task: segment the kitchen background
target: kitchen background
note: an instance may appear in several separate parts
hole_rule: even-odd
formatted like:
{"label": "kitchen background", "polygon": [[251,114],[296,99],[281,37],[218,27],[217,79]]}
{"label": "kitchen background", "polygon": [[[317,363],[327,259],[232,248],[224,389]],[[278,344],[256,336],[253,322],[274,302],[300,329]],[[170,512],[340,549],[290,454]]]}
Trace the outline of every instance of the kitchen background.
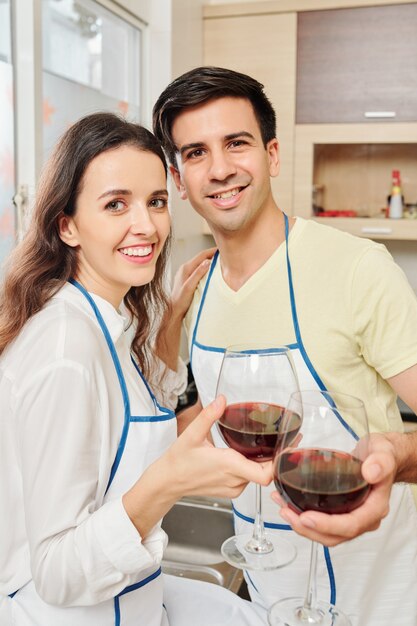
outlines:
{"label": "kitchen background", "polygon": [[[253,75],[264,83],[278,113],[278,136],[281,146],[281,174],[273,184],[279,205],[288,213],[315,218],[363,236],[381,240],[389,248],[417,293],[417,218],[387,219],[383,213],[391,187],[391,171],[400,169],[404,203],[417,203],[417,3],[396,0],[271,0],[222,2],[193,0],[0,0],[0,260],[4,259],[23,230],[42,164],[59,135],[79,116],[101,108],[117,111],[150,127],[152,104],[170,79],[200,64],[224,65]],[[186,203],[179,200],[173,188],[171,201],[175,239],[171,271],[202,248],[211,245],[212,239],[200,217]],[[350,211],[355,217],[318,217],[318,211]]]}

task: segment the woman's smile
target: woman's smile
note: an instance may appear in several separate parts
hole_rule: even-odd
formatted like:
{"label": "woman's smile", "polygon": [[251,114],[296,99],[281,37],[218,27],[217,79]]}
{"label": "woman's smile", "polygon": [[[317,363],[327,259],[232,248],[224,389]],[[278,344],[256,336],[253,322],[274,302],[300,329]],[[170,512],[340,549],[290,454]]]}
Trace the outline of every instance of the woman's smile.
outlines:
{"label": "woman's smile", "polygon": [[75,215],[63,221],[65,241],[77,250],[77,280],[89,291],[106,299],[117,307],[130,288],[148,284],[154,277],[157,261],[170,231],[170,217],[168,209],[168,193],[166,187],[166,174],[160,158],[154,154],[128,145],[102,152],[90,162],[84,174],[81,190],[77,198]]}
{"label": "woman's smile", "polygon": [[118,250],[127,261],[132,263],[143,264],[147,263],[152,260],[154,254],[154,250],[155,244],[145,244],[141,245],[135,245],[127,247],[122,247],[118,249]]}

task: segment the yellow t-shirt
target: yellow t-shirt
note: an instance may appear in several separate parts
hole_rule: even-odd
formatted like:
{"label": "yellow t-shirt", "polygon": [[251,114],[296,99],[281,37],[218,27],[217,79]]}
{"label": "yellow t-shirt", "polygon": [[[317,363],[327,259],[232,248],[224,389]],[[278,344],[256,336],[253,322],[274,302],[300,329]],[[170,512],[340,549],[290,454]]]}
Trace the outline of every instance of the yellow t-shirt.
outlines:
{"label": "yellow t-shirt", "polygon": [[[402,422],[396,402],[396,395],[385,380],[403,371],[417,363],[417,299],[406,278],[384,246],[302,218],[298,218],[289,235],[289,252],[300,332],[305,349],[316,371],[328,389],[354,395],[364,400],[372,431],[402,430]],[[296,339],[291,311],[286,260],[285,241],[258,271],[236,292],[229,288],[222,278],[220,258],[213,273],[198,328],[197,341],[206,346],[221,348],[246,341],[292,344]],[[199,285],[186,318],[186,328],[190,342],[206,278]]]}

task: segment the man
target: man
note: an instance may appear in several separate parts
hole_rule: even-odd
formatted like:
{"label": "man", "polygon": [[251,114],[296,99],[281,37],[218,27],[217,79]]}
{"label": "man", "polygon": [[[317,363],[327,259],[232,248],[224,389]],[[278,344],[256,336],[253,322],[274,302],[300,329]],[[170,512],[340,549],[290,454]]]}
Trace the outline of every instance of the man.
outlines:
{"label": "man", "polygon": [[[172,175],[182,199],[188,198],[195,210],[208,221],[219,251],[208,274],[199,285],[187,317],[192,367],[203,406],[213,399],[224,347],[247,340],[290,346],[302,388],[332,389],[360,397],[365,403],[372,431],[401,431],[402,424],[396,403],[396,393],[417,412],[417,300],[404,276],[383,246],[306,220],[285,217],[272,196],[270,177],[279,175],[279,156],[274,111],[259,82],[245,75],[221,68],[201,67],[188,72],[171,83],[160,96],[154,108],[154,130],[170,158]],[[264,489],[263,511],[270,531],[289,535],[287,521],[298,533],[335,547],[323,549],[318,566],[319,598],[335,603],[350,616],[353,626],[415,626],[417,618],[416,572],[417,546],[417,512],[410,487],[398,481],[417,482],[417,436],[395,433],[373,436],[373,452],[363,466],[364,477],[374,486],[364,506],[349,514],[336,516],[310,512],[298,515],[284,506],[280,520],[268,496],[273,487]],[[281,570],[246,574],[252,599],[269,605],[280,598],[303,595],[309,546],[300,536],[289,533],[298,550],[298,559]],[[253,522],[253,496],[249,486],[235,504],[237,532],[247,532]]]}

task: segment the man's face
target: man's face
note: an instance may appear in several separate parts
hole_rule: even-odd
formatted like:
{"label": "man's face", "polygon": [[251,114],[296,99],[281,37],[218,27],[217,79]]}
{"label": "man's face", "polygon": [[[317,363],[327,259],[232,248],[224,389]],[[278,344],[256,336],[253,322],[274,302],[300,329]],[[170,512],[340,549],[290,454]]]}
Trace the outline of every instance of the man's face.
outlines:
{"label": "man's face", "polygon": [[188,198],[195,210],[206,219],[214,233],[219,232],[229,233],[247,228],[269,208],[274,207],[269,177],[278,175],[279,168],[278,143],[275,138],[264,147],[259,126],[251,103],[244,98],[224,97],[187,109],[178,116],[173,123],[172,134],[177,150],[178,170],[170,168],[182,199]]}

